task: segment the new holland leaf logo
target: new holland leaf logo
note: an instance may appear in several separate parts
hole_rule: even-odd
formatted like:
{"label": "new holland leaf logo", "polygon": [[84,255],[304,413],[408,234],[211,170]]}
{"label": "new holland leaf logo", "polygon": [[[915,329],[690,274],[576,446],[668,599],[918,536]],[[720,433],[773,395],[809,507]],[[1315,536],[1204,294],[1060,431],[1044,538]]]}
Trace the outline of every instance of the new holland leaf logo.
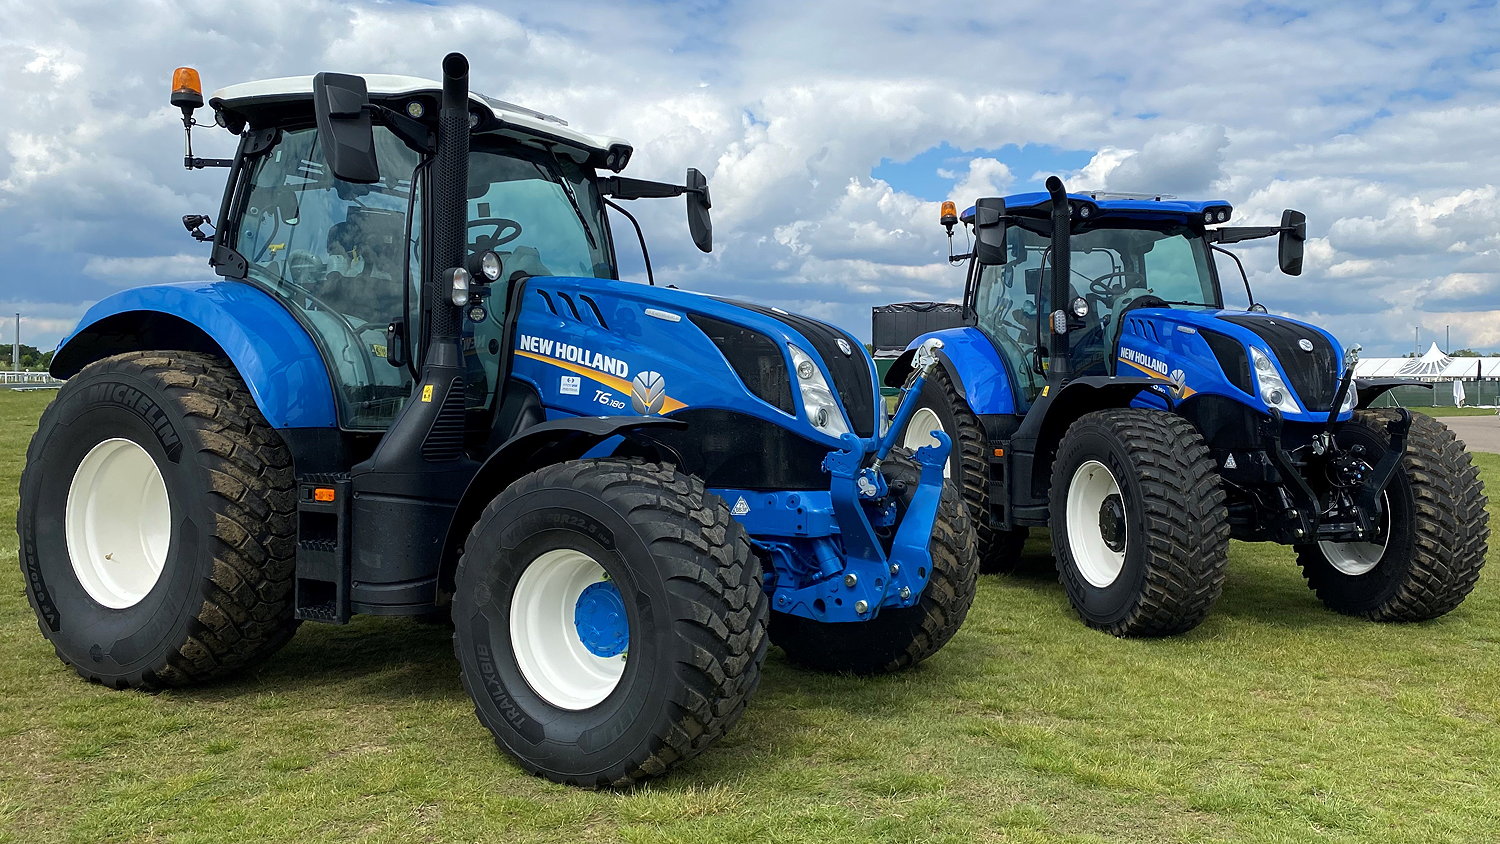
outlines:
{"label": "new holland leaf logo", "polygon": [[654,415],[659,413],[667,400],[665,378],[659,373],[647,370],[637,374],[631,382],[631,398],[633,409],[644,415]]}

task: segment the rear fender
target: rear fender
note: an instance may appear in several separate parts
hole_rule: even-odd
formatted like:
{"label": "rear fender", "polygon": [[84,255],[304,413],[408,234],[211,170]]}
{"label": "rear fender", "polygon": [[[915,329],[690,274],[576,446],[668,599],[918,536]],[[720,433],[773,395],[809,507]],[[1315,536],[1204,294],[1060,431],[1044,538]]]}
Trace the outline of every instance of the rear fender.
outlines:
{"label": "rear fender", "polygon": [[309,334],[282,304],[265,292],[243,282],[221,281],[152,285],[121,291],[96,303],[86,313],[73,333],[63,340],[53,358],[51,373],[58,378],[69,378],[89,364],[106,357],[131,351],[180,350],[218,354],[228,359],[245,382],[259,410],[271,426],[277,429],[335,427],[337,418],[332,385],[321,355]]}
{"label": "rear fender", "polygon": [[932,338],[941,339],[943,346],[937,352],[940,363],[975,415],[1016,413],[1016,404],[1008,372],[992,342],[978,328],[966,326],[927,333],[915,338],[888,371],[885,380],[886,386],[901,387],[912,368],[916,349],[925,341]]}
{"label": "rear fender", "polygon": [[605,440],[644,428],[677,429],[688,427],[680,420],[660,417],[620,416],[590,417],[567,417],[537,424],[512,437],[500,446],[487,458],[466,487],[446,534],[439,574],[439,593],[451,595],[453,588],[453,576],[464,540],[489,503],[509,485],[529,473],[545,466],[581,458]]}

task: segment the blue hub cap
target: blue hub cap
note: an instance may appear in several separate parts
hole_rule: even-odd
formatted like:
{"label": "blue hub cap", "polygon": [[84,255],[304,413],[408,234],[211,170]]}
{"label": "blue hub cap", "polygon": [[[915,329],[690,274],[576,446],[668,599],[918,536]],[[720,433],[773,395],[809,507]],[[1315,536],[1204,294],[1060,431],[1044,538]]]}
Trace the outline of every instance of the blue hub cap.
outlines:
{"label": "blue hub cap", "polygon": [[602,658],[614,657],[627,651],[629,642],[629,632],[625,606],[621,594],[611,581],[601,581],[586,587],[579,596],[574,611],[574,624],[579,637],[586,649],[595,656]]}

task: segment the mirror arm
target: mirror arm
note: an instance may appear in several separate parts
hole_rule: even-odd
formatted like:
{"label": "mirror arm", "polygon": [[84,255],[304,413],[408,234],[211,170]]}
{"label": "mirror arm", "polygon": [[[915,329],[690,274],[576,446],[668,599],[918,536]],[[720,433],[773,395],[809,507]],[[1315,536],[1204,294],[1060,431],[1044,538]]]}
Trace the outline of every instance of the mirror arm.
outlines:
{"label": "mirror arm", "polygon": [[397,111],[377,104],[367,103],[364,107],[373,117],[384,125],[412,149],[417,152],[430,155],[436,153],[436,135],[433,129],[425,124]]}
{"label": "mirror arm", "polygon": [[1279,234],[1285,231],[1291,231],[1292,227],[1227,227],[1205,231],[1205,239],[1210,243],[1223,243],[1228,244],[1267,237]]}
{"label": "mirror arm", "polygon": [[654,275],[647,245],[642,229],[636,218],[623,207],[609,199],[605,199],[604,204],[622,214],[632,225],[637,235],[642,252],[643,260],[649,286],[654,286]]}
{"label": "mirror arm", "polygon": [[[1211,245],[1210,248],[1215,252],[1229,256],[1234,262],[1238,268],[1242,278],[1247,296],[1248,303],[1247,310],[1252,309],[1256,303],[1245,270],[1241,261],[1236,254],[1231,251],[1222,248],[1216,245]],[[1220,295],[1222,307],[1222,290]]]}
{"label": "mirror arm", "polygon": [[703,191],[684,186],[619,176],[598,179],[600,194],[622,200],[632,200],[644,198],[672,198],[690,192],[701,195]]}

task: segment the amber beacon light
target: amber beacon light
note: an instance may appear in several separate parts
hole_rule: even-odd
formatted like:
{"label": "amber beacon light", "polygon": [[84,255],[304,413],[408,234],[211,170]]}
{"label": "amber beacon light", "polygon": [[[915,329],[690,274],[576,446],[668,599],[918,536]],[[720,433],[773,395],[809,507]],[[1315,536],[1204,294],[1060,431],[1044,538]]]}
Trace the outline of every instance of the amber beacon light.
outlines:
{"label": "amber beacon light", "polygon": [[196,109],[204,105],[200,75],[196,69],[189,67],[178,67],[173,74],[172,85],[171,104],[182,109],[185,116],[189,116]]}

